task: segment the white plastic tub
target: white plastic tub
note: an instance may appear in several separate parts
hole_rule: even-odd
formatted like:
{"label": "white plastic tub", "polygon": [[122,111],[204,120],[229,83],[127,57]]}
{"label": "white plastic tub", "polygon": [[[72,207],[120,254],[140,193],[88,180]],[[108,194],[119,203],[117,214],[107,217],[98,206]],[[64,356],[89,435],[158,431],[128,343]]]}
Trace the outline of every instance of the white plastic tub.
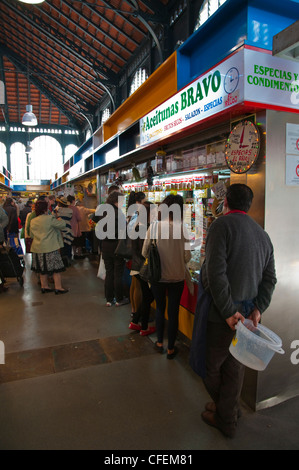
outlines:
{"label": "white plastic tub", "polygon": [[259,324],[256,328],[251,320],[246,319],[243,325],[240,320],[236,326],[236,334],[229,348],[230,353],[241,363],[252,369],[260,371],[265,370],[275,352],[277,353],[284,354],[284,350],[281,348],[282,342],[280,338],[273,332],[267,328]]}

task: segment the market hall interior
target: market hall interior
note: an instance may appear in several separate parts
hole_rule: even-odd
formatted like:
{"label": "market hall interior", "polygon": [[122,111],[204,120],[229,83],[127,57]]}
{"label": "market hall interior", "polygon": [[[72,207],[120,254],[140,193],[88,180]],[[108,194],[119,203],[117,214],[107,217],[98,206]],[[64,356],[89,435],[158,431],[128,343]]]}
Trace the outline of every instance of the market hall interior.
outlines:
{"label": "market hall interior", "polygon": [[0,294],[0,338],[5,346],[5,364],[0,366],[0,450],[103,450],[116,452],[123,450],[189,451],[196,450],[279,450],[298,450],[299,421],[295,418],[299,411],[299,397],[293,398],[274,407],[254,412],[242,402],[242,414],[235,439],[226,438],[216,429],[205,425],[200,416],[209,398],[202,382],[189,366],[189,346],[182,336],[178,338],[179,354],[171,361],[166,360],[166,356],[158,354],[153,348],[154,336],[141,337],[137,332],[128,329],[130,318],[130,305],[106,308],[104,294],[104,282],[97,277],[98,263],[97,256],[87,256],[74,262],[62,276],[69,293],[58,297],[53,292],[42,296],[35,274],[30,270],[31,256],[27,254],[23,288],[14,278],[6,280],[7,291]]}

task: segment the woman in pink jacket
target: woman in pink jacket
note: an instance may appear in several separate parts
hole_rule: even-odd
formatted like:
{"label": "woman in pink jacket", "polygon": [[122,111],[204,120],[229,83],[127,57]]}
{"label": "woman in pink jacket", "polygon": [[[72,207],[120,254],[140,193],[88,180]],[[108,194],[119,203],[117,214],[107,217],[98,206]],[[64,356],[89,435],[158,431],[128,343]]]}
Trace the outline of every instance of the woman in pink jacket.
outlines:
{"label": "woman in pink jacket", "polygon": [[[79,225],[81,221],[81,215],[78,209],[79,208],[75,206],[75,197],[68,194],[67,199],[70,203],[69,207],[72,210],[73,214],[70,222],[71,224],[72,231],[75,238],[79,238],[81,235],[80,225]],[[73,255],[75,255],[75,240],[73,242],[73,248],[74,252]]]}
{"label": "woman in pink jacket", "polygon": [[86,248],[86,239],[92,247],[92,243],[93,234],[91,230],[90,219],[91,214],[95,214],[95,209],[88,208],[84,207],[83,202],[77,199],[76,203],[76,207],[80,214],[81,220],[79,224],[81,235],[79,238],[74,240],[75,249],[75,253],[74,257],[79,258],[84,257],[83,252],[82,254],[82,249]]}

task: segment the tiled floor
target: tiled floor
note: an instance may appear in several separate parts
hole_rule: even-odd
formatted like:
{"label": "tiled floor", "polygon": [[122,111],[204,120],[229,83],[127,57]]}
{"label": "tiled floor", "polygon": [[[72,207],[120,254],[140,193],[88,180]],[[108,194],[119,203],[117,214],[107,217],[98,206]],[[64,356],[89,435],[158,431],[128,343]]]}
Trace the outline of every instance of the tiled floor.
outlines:
{"label": "tiled floor", "polygon": [[188,363],[188,347],[180,341],[178,345],[180,353],[172,362],[153,351],[153,338],[143,337],[129,330],[130,306],[106,308],[103,293],[103,282],[96,278],[97,268],[96,260],[76,260],[63,276],[63,285],[71,290],[67,295],[41,294],[34,275],[30,271],[28,259],[23,290],[14,279],[8,281],[8,292],[0,294],[0,338],[5,344],[5,365],[0,365],[0,450],[31,449],[98,449],[111,456],[111,451],[130,450],[132,455],[134,450],[175,451],[260,449],[299,449],[299,397],[269,409],[253,412],[244,405],[237,435],[234,439],[227,439],[215,429],[209,427],[201,421],[200,414],[209,399],[200,378],[193,373]]}

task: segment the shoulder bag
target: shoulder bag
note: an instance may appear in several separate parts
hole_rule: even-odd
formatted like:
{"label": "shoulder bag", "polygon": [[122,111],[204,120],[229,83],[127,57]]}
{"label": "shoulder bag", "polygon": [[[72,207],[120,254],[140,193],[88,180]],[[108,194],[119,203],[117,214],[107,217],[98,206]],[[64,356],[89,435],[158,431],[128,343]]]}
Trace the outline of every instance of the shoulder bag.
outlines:
{"label": "shoulder bag", "polygon": [[119,239],[117,246],[115,250],[114,254],[127,260],[133,259],[132,258],[133,251],[132,248],[132,241],[128,234],[126,230],[126,237],[124,238]]}
{"label": "shoulder bag", "polygon": [[[139,274],[142,279],[150,283],[156,283],[160,281],[161,277],[161,265],[160,258],[157,246],[157,242],[156,238],[151,239],[148,255],[143,264],[140,270]],[[156,233],[157,231],[157,226],[156,227]]]}

